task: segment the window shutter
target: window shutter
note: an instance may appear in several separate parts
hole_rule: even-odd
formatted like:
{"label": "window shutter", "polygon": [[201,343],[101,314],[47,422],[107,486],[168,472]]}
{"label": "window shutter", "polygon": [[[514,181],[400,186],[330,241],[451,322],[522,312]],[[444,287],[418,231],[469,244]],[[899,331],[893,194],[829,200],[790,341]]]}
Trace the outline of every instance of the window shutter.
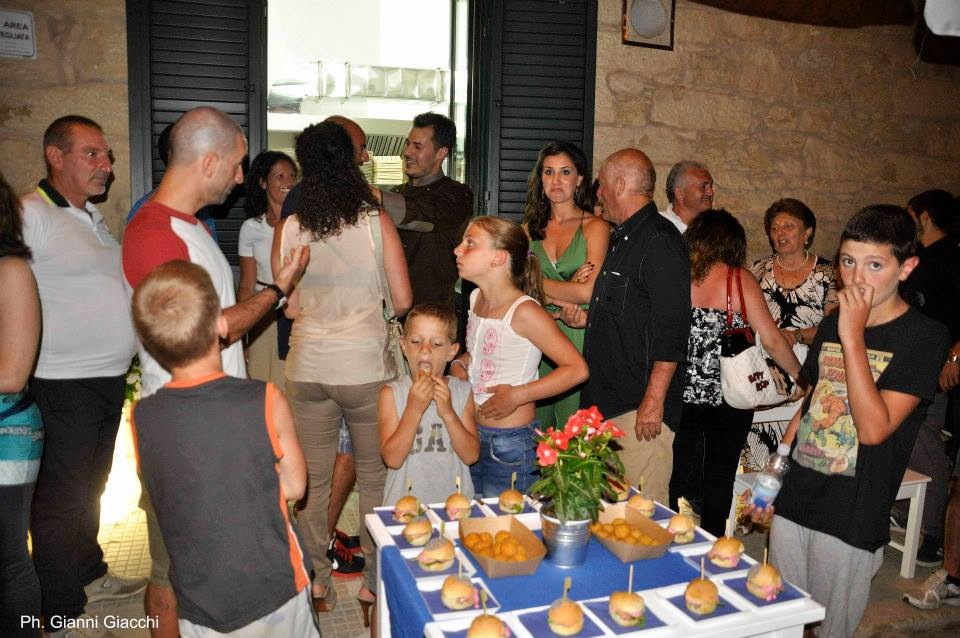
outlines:
{"label": "window shutter", "polygon": [[[127,0],[130,93],[131,177],[135,199],[157,186],[163,176],[164,168],[155,146],[161,131],[188,110],[203,105],[216,107],[231,116],[241,127],[248,141],[250,156],[255,156],[264,147],[266,107],[262,84],[265,80],[265,0]],[[245,216],[242,188],[237,188],[227,203],[215,212],[220,246],[232,265],[237,266],[237,235]]]}
{"label": "window shutter", "polygon": [[491,72],[485,74],[489,79],[487,149],[487,213],[505,216],[518,220],[522,217],[527,191],[527,178],[541,147],[554,140],[572,141],[581,146],[588,157],[592,156],[595,77],[597,10],[596,0],[512,0],[508,2],[493,2],[488,11],[485,41]]}

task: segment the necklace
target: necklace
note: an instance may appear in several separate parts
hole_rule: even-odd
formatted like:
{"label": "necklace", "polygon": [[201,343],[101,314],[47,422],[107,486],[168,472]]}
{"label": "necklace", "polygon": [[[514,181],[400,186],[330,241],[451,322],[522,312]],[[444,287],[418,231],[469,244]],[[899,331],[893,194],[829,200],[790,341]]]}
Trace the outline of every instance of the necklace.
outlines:
{"label": "necklace", "polygon": [[798,267],[792,268],[788,268],[783,265],[780,259],[780,255],[778,253],[775,258],[777,265],[785,272],[795,272],[804,268],[807,264],[809,260],[810,254],[806,249],[804,249],[805,257],[802,263]]}

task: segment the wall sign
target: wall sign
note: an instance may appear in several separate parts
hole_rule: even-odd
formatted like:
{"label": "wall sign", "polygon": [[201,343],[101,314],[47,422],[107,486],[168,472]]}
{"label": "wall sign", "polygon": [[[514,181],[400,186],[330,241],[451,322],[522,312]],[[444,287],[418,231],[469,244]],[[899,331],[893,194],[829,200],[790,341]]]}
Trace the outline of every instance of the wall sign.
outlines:
{"label": "wall sign", "polygon": [[31,12],[11,10],[0,8],[0,57],[28,59],[36,59],[37,55],[36,38],[33,15]]}

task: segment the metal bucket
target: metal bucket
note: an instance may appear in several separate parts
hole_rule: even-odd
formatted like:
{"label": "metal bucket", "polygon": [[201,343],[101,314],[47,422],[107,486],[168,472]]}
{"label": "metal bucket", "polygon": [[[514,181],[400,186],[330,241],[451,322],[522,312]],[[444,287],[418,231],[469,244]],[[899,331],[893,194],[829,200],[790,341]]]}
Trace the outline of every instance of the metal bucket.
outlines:
{"label": "metal bucket", "polygon": [[587,547],[590,537],[590,520],[569,521],[563,523],[558,519],[541,511],[541,522],[543,539],[547,549],[546,560],[558,568],[569,568],[577,566],[584,562]]}

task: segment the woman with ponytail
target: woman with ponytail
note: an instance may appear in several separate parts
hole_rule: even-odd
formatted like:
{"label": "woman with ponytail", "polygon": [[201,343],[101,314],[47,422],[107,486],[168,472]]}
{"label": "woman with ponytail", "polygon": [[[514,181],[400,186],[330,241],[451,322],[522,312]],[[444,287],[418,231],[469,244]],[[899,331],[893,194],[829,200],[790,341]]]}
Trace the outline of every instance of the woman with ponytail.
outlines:
{"label": "woman with ponytail", "polygon": [[[589,376],[586,363],[572,342],[562,333],[553,319],[540,305],[543,297],[540,285],[541,277],[538,259],[531,251],[526,234],[520,225],[501,217],[476,217],[467,228],[462,241],[454,251],[459,275],[479,287],[471,294],[466,335],[467,351],[451,369],[468,372],[478,410],[476,419],[481,442],[480,459],[471,468],[475,491],[486,497],[496,496],[511,485],[512,475],[516,474],[516,488],[525,492],[536,479],[535,430],[539,428],[535,413],[536,400],[558,395],[583,382]],[[542,353],[557,365],[553,371],[538,379],[538,370]]]}

